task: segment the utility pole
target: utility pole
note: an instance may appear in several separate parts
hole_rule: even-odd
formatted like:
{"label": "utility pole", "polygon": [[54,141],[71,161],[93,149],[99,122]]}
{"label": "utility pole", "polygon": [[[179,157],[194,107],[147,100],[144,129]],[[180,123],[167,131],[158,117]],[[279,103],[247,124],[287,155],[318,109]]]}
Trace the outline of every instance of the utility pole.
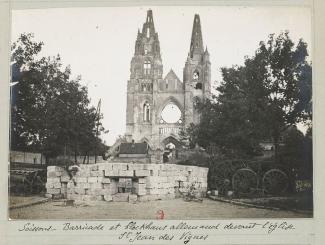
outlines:
{"label": "utility pole", "polygon": [[97,106],[95,119],[96,127],[96,135],[95,150],[95,163],[97,163],[97,142],[99,127],[100,115],[101,99],[100,99]]}

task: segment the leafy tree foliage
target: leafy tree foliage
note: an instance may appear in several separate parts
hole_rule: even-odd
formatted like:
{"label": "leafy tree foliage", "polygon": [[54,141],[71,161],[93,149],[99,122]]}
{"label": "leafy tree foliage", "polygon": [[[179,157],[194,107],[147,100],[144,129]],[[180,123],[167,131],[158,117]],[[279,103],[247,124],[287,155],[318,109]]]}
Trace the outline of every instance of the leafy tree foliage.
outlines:
{"label": "leafy tree foliage", "polygon": [[42,42],[34,42],[32,34],[22,34],[12,46],[13,79],[19,83],[12,87],[11,130],[11,148],[14,150],[26,150],[39,151],[45,154],[46,157],[54,157],[60,154],[85,154],[93,152],[97,149],[103,151],[103,144],[98,136],[105,130],[100,122],[102,115],[99,115],[94,107],[90,105],[87,88],[79,83],[82,78],[72,79],[70,67],[62,67],[60,56],[52,57],[39,57],[43,44]]}
{"label": "leafy tree foliage", "polygon": [[272,33],[266,42],[261,42],[253,57],[245,57],[244,65],[221,69],[223,80],[217,88],[217,93],[211,99],[198,104],[198,110],[202,111],[201,121],[199,125],[193,125],[187,129],[187,134],[193,144],[197,143],[206,148],[213,143],[219,147],[223,153],[241,155],[254,155],[258,153],[259,143],[264,139],[272,139],[275,145],[276,157],[278,153],[279,138],[287,128],[300,122],[307,123],[311,121],[312,112],[311,99],[311,66],[307,61],[307,44],[301,40],[295,46],[290,38],[288,32],[284,32],[276,37]]}
{"label": "leafy tree foliage", "polygon": [[295,127],[291,127],[283,134],[284,138],[283,145],[280,149],[279,154],[280,161],[287,164],[293,169],[295,169],[297,176],[297,178],[302,179],[308,179],[312,178],[313,165],[312,163],[313,159],[312,152],[312,141],[311,128],[308,129],[306,135],[305,135]]}

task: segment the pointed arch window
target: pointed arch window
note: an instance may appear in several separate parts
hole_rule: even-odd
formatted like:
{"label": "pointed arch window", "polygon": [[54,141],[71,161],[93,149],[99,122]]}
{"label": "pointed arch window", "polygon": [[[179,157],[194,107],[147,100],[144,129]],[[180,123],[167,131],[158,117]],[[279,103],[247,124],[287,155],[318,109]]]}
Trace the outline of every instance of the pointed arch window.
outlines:
{"label": "pointed arch window", "polygon": [[150,106],[148,102],[145,102],[143,106],[143,121],[145,122],[149,122],[150,120]]}
{"label": "pointed arch window", "polygon": [[149,61],[145,61],[144,64],[144,74],[146,75],[150,74],[151,66],[151,62]]}

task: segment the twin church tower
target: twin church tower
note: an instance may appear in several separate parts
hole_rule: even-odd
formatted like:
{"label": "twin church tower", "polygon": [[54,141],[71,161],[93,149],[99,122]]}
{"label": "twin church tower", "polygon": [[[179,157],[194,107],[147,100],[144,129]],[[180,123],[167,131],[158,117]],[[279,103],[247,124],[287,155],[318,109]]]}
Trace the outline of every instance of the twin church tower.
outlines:
{"label": "twin church tower", "polygon": [[199,15],[195,14],[193,25],[190,47],[183,71],[183,81],[180,80],[173,70],[170,70],[164,78],[163,75],[163,67],[160,50],[160,45],[158,34],[155,29],[152,10],[148,10],[145,23],[143,24],[142,31],[138,30],[135,46],[135,50],[134,55],[131,61],[130,76],[127,85],[126,135],[127,141],[143,142],[147,142],[152,150],[160,149],[162,150],[170,143],[174,144],[176,148],[180,146],[179,137],[179,133],[181,129],[186,127],[192,123],[198,123],[200,118],[200,112],[195,109],[195,103],[199,100],[210,97],[211,83],[211,70],[208,49],[204,49],[202,35],[200,19]]}

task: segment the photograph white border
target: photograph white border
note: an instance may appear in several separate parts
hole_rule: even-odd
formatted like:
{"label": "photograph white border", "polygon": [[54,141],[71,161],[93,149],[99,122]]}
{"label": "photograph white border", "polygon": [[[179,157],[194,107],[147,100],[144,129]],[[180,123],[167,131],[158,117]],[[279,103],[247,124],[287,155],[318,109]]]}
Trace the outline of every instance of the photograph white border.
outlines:
{"label": "photograph white border", "polygon": [[[222,5],[243,6],[271,6],[275,5],[286,6],[310,6],[313,10],[313,42],[312,46],[313,68],[313,136],[314,165],[314,218],[308,219],[293,219],[277,220],[271,219],[272,222],[290,221],[296,229],[290,232],[280,232],[272,234],[262,233],[258,231],[248,233],[238,232],[234,233],[218,232],[211,232],[207,241],[193,242],[188,244],[294,244],[325,244],[325,213],[324,209],[325,197],[325,168],[322,162],[325,157],[325,152],[322,148],[324,144],[325,106],[324,87],[325,75],[325,62],[324,58],[325,28],[325,1],[321,0],[310,1],[304,0],[296,0],[290,1],[286,0],[244,1],[179,1],[80,1],[37,1],[31,0],[27,1],[10,1],[0,0],[0,116],[0,160],[1,166],[0,175],[0,243],[9,244],[123,244],[112,231],[99,234],[95,232],[85,231],[72,232],[68,233],[63,231],[51,234],[45,232],[33,233],[26,233],[17,231],[28,221],[8,221],[8,174],[9,152],[9,95],[10,65],[11,9],[45,8],[66,7],[98,7],[121,6],[187,5],[198,6]],[[34,224],[45,225],[61,226],[64,221],[33,221]],[[190,220],[190,224],[196,224],[222,222],[227,222],[227,220],[209,221],[198,221]],[[99,221],[108,227],[117,221]],[[176,221],[164,220],[159,223],[171,224]],[[148,242],[145,244],[167,244],[167,242]],[[232,220],[234,222],[250,222],[255,220]],[[84,223],[87,221],[75,221],[74,223]],[[88,221],[87,224],[96,223],[96,221]],[[122,221],[123,225],[129,221]],[[176,244],[183,244],[179,240]],[[133,244],[142,244],[138,242]]]}

